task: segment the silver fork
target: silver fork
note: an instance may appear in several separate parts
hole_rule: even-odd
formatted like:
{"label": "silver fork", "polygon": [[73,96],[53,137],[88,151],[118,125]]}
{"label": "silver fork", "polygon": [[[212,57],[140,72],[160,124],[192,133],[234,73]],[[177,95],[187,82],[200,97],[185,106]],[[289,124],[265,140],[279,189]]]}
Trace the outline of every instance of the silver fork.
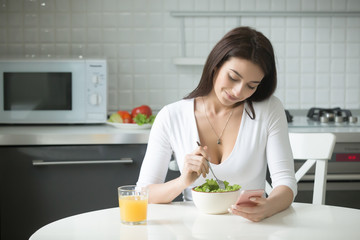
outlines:
{"label": "silver fork", "polygon": [[[210,164],[207,158],[206,160],[208,165],[210,170],[211,170],[212,173],[215,178],[217,183],[218,183],[220,189],[225,189],[225,185],[223,181],[218,179],[214,173]],[[197,145],[200,146],[202,145],[197,141]]]}

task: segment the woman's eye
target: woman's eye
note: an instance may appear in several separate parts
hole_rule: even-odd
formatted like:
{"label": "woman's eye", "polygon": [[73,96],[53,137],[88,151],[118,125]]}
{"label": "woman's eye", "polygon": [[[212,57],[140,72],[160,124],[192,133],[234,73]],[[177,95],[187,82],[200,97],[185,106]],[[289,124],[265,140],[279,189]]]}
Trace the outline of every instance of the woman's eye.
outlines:
{"label": "woman's eye", "polygon": [[248,88],[252,90],[256,89],[256,87],[253,87],[248,85]]}
{"label": "woman's eye", "polygon": [[238,80],[232,77],[230,76],[232,75],[228,75],[230,80],[232,81],[236,81]]}

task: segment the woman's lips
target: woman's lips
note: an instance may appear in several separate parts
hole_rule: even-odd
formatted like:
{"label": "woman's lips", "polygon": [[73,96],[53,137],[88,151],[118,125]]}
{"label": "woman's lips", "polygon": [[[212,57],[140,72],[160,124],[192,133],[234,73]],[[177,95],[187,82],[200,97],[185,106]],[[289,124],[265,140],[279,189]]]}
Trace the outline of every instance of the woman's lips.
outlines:
{"label": "woman's lips", "polygon": [[229,100],[234,102],[238,102],[240,100],[238,98],[234,97],[227,92],[225,90],[226,95]]}

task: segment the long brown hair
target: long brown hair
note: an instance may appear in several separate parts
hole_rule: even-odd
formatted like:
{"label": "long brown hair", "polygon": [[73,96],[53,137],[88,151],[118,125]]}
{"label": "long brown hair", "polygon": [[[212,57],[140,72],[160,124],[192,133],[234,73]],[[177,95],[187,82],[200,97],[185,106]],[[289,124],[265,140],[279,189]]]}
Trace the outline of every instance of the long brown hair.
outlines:
{"label": "long brown hair", "polygon": [[273,48],[271,42],[261,33],[249,27],[238,27],[227,33],[214,47],[210,53],[206,61],[199,84],[191,93],[183,98],[186,99],[193,98],[209,94],[213,88],[213,77],[214,79],[216,69],[220,69],[223,64],[232,57],[242,58],[250,61],[259,66],[263,71],[265,75],[254,94],[245,100],[250,108],[251,114],[246,110],[251,119],[255,119],[255,112],[252,103],[262,101],[270,97],[275,91],[277,83],[277,76],[275,60]]}

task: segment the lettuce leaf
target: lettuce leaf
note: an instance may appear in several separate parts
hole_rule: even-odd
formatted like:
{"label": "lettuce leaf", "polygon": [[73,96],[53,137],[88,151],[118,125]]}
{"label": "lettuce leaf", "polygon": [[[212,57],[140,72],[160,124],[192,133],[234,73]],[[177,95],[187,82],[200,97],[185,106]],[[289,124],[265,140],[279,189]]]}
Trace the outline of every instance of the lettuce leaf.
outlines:
{"label": "lettuce leaf", "polygon": [[153,123],[155,119],[155,117],[156,116],[152,115],[148,117],[144,114],[143,114],[140,113],[136,115],[134,119],[133,117],[134,122],[138,124],[138,125],[149,124],[153,124]]}
{"label": "lettuce leaf", "polygon": [[203,184],[194,188],[195,191],[204,192],[222,192],[235,191],[240,189],[241,187],[239,184],[229,185],[229,182],[225,181],[224,180],[225,188],[226,189],[220,189],[218,184],[217,184],[216,180],[212,179],[206,179],[206,182]]}

